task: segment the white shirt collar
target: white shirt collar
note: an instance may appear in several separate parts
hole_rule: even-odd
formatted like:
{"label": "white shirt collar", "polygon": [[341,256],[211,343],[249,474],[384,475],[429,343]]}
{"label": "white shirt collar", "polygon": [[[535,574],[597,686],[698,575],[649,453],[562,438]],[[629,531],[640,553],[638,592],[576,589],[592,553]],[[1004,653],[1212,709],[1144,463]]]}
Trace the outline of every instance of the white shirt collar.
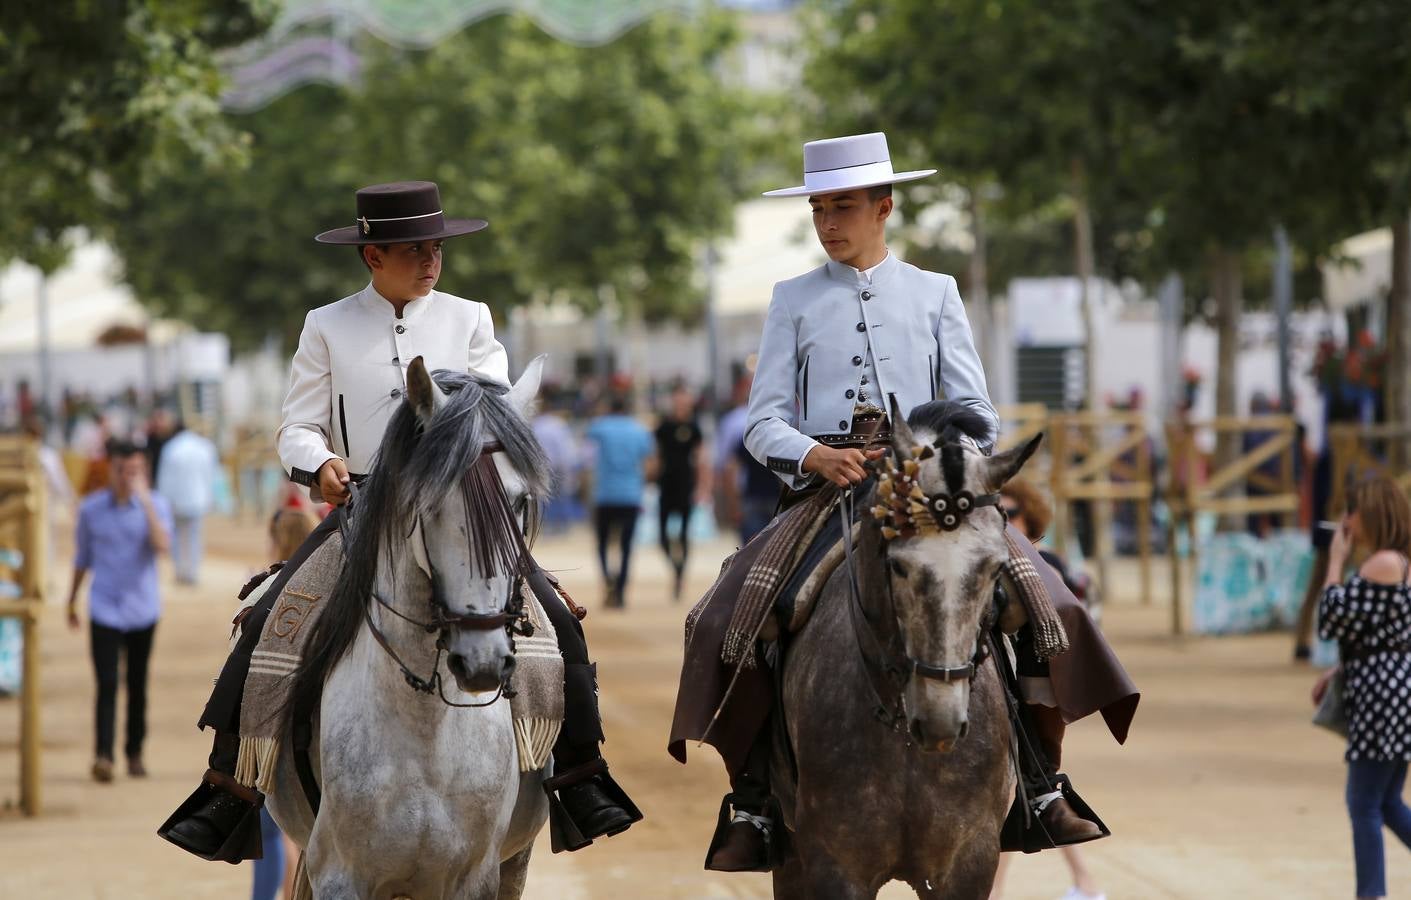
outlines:
{"label": "white shirt collar", "polygon": [[[389,319],[396,319],[396,311],[394,306],[376,290],[373,284],[369,282],[362,292],[363,301],[367,308]],[[408,302],[403,308],[402,320],[406,321],[417,317],[431,304],[432,298],[438,293],[434,290],[425,297],[416,298]]]}
{"label": "white shirt collar", "polygon": [[859,274],[862,282],[871,285],[873,274],[892,257],[889,250],[882,260],[877,264],[865,270],[859,270]]}

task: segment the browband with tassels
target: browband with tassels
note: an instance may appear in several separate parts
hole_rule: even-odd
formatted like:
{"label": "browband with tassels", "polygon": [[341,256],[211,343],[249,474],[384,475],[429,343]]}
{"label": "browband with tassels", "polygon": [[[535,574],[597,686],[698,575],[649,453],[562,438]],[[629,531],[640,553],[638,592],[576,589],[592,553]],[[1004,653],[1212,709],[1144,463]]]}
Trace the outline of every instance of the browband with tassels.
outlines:
{"label": "browband with tassels", "polygon": [[980,507],[1000,505],[1000,494],[993,493],[977,496],[963,490],[954,494],[943,493],[927,494],[917,480],[921,461],[934,455],[934,448],[928,445],[912,447],[910,458],[903,459],[899,468],[896,460],[889,456],[882,459],[877,491],[880,502],[871,509],[873,518],[883,523],[881,530],[884,540],[930,535],[957,529],[969,513]]}

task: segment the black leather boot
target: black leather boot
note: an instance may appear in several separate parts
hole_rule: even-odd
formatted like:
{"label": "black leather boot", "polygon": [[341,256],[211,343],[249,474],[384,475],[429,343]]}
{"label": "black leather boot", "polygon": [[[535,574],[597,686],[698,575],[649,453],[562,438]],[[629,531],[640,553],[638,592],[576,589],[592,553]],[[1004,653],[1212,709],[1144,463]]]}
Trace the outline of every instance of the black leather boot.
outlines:
{"label": "black leather boot", "polygon": [[550,821],[553,852],[576,851],[591,844],[597,838],[619,834],[641,819],[643,814],[611,777],[605,760],[598,757],[582,765],[568,770],[545,781],[544,788],[550,799]]}
{"label": "black leather boot", "polygon": [[229,774],[209,769],[201,786],[158,830],[159,836],[201,858],[237,863],[247,859],[262,859],[262,843],[259,824],[259,812],[265,798],[257,791],[239,784]]}
{"label": "black leather boot", "polygon": [[731,793],[723,799],[717,825],[705,862],[705,869],[726,872],[769,872],[778,867],[782,859],[781,847],[776,837],[780,829],[778,805],[771,800],[762,805],[750,802],[740,795]]}

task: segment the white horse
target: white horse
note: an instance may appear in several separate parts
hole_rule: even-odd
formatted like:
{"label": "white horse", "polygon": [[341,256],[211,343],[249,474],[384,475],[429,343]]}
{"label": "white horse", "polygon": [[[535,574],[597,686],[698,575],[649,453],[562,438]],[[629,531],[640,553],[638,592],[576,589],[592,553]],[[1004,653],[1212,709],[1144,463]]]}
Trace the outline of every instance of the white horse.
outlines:
{"label": "white horse", "polygon": [[[525,417],[541,383],[542,360],[536,360],[510,390],[468,375],[438,372],[434,381],[418,358],[408,368],[406,400],[390,422],[371,475],[353,503],[345,551],[347,566],[311,636],[294,693],[322,690],[309,756],[322,793],[316,819],[300,786],[289,741],[285,742],[268,806],[277,824],[304,849],[303,863],[314,897],[344,899],[520,898],[535,837],[548,817],[543,771],[520,774],[509,701],[494,699],[515,665],[508,630],[497,623],[518,590],[518,562],[525,545],[512,531],[547,484],[547,465]],[[475,478],[483,451],[492,461],[504,496],[484,490],[494,477]],[[442,683],[429,693],[412,689],[406,676],[413,672],[434,684],[433,668]],[[437,623],[435,634],[414,623]],[[471,709],[450,703],[486,703]]]}

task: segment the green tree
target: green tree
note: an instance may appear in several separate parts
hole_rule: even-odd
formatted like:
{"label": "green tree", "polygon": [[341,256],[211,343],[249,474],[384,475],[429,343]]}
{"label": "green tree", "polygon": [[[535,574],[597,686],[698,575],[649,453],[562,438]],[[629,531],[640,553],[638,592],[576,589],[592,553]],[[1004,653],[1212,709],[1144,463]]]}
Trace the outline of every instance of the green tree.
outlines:
{"label": "green tree", "polygon": [[439,182],[446,209],[491,220],[487,231],[449,243],[441,282],[446,290],[483,299],[499,311],[520,303],[562,299],[592,310],[611,297],[631,315],[690,317],[697,307],[695,264],[702,240],[725,231],[752,169],[757,119],[747,94],[721,76],[736,36],[731,17],[709,13],[698,17],[656,16],[606,46],[584,48],[557,41],[524,17],[504,16],[485,21],[424,52],[369,44],[360,89],[304,88],[234,123],[253,134],[249,168],[172,172],[127,208],[131,226],[115,237],[138,295],[162,312],[226,331],[245,347],[273,332],[286,338],[296,331],[306,310],[357,290],[363,275],[351,251],[313,245],[313,233],[351,220],[354,188],[379,181],[424,177]]}
{"label": "green tree", "polygon": [[[1209,284],[1221,336],[1216,408],[1234,414],[1237,326],[1243,307],[1243,272],[1254,248],[1266,248],[1274,226],[1285,224],[1309,258],[1365,221],[1407,222],[1409,22],[1393,0],[1343,6],[1300,0],[1275,5],[1246,0],[1106,3],[1101,0],[852,0],[820,5],[807,78],[820,99],[819,113],[836,128],[885,127],[909,158],[936,158],[947,176],[979,196],[1001,196],[1011,222],[1021,224],[1057,203],[1070,205],[1075,225],[1077,273],[1094,264],[1140,276],[1150,284],[1171,268],[1187,272],[1187,282]],[[943,194],[921,187],[908,193],[922,204]]]}
{"label": "green tree", "polygon": [[187,155],[226,162],[239,158],[240,138],[220,117],[217,101],[220,83],[212,52],[247,40],[267,27],[272,11],[269,0],[73,0],[55,3],[22,0],[0,26],[0,146],[0,195],[5,197],[5,215],[0,218],[0,263],[19,257],[52,271],[64,262],[67,232],[78,226],[100,227],[109,221],[109,204]]}

